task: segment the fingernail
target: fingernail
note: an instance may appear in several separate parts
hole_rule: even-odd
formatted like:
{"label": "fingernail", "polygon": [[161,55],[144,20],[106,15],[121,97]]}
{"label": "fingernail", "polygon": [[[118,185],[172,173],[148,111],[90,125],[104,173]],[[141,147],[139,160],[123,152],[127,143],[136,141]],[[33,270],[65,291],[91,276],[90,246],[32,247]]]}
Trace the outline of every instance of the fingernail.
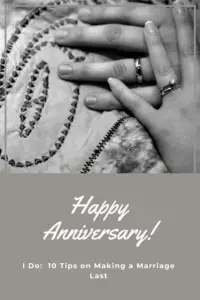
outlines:
{"label": "fingernail", "polygon": [[113,87],[117,86],[118,83],[116,79],[114,78],[110,78],[109,77],[108,82],[111,87]]}
{"label": "fingernail", "polygon": [[81,8],[79,11],[79,16],[85,18],[86,17],[87,18],[90,14],[91,12],[89,8]]}
{"label": "fingernail", "polygon": [[59,70],[62,76],[63,75],[67,75],[71,73],[72,71],[72,67],[69,65],[61,65],[59,68]]}
{"label": "fingernail", "polygon": [[94,105],[95,104],[97,100],[95,96],[87,96],[85,100],[86,104],[89,105]]}
{"label": "fingernail", "polygon": [[157,34],[158,32],[158,30],[154,23],[151,21],[147,21],[145,24],[145,26],[147,30],[150,34]]}
{"label": "fingernail", "polygon": [[174,9],[177,14],[182,15],[186,12],[185,11],[184,3],[180,1],[176,1],[174,4]]}
{"label": "fingernail", "polygon": [[68,31],[64,30],[66,31],[59,31],[55,33],[55,38],[59,40],[61,40],[67,37],[68,33]]}

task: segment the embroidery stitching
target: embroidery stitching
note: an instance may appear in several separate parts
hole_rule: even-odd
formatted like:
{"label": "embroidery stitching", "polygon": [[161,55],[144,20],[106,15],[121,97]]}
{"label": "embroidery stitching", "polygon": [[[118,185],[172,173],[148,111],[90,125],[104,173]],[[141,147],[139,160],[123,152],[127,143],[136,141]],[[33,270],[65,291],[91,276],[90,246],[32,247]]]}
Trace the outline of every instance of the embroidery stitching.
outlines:
{"label": "embroidery stitching", "polygon": [[[41,61],[32,72],[25,96],[25,100],[21,108],[21,112],[19,116],[21,123],[19,127],[19,136],[22,138],[26,138],[29,136],[39,120],[40,120],[42,111],[47,100],[48,94],[49,73],[50,73],[49,67],[45,61]],[[34,47],[34,43],[36,43],[52,30],[54,30],[66,24],[76,25],[78,21],[68,18],[63,18],[62,20],[56,21],[47,28],[33,36],[32,40],[28,45],[21,56],[21,62],[16,67],[6,84],[6,89],[2,87],[4,84],[3,80],[0,83],[0,102],[1,104],[0,109],[5,101],[5,92],[8,96],[21,71],[25,68],[30,59],[49,44],[53,47],[57,47],[65,52],[68,52],[69,59],[76,61],[82,61],[86,58],[83,56],[75,57],[71,52],[64,47],[58,47],[56,43],[44,41]],[[70,129],[76,113],[76,110],[79,98],[79,84],[74,84],[75,86],[72,97],[71,107],[69,113],[64,123],[63,127],[60,131],[60,135],[50,150],[40,158],[35,158],[33,161],[17,162],[13,159],[2,153],[2,149],[0,149],[0,158],[8,162],[13,167],[21,168],[25,167],[29,167],[40,164],[47,161],[57,153],[57,152],[62,146]],[[0,61],[0,78],[3,79],[4,75],[6,62],[15,42],[19,39],[19,36],[22,31],[22,29],[26,27],[32,19],[39,16],[42,12],[47,10],[46,6],[41,8],[37,8],[21,21],[19,23],[14,33],[10,39]],[[35,85],[34,83],[42,70],[47,74],[43,79],[43,89],[41,95],[36,99],[32,99]],[[33,118],[29,123],[30,127],[27,128],[25,124],[27,111],[33,106],[33,103],[37,105]],[[51,2],[46,5],[61,5],[61,1],[55,1],[55,3]]]}

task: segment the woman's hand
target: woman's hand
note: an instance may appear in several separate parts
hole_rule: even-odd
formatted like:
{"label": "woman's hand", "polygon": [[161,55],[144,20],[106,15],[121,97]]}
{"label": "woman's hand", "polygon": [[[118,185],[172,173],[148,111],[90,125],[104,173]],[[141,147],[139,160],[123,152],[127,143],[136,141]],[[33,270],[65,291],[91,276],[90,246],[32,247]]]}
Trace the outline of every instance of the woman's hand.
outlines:
{"label": "woman's hand", "polygon": [[[143,33],[143,27],[146,21],[153,20],[158,27],[173,65],[178,74],[178,60],[175,28],[172,13],[170,8],[162,7],[154,5],[149,5],[138,3],[133,3],[118,7],[114,6],[90,6],[90,15],[83,14],[80,9],[80,16],[81,20],[94,25],[89,27],[75,27],[58,33],[56,37],[56,42],[61,45],[80,47],[88,47],[101,48],[109,52],[115,50],[123,51],[123,58],[129,55],[130,59],[121,59],[113,61],[103,62],[100,61],[88,63],[83,62],[71,64],[70,66],[62,65],[59,70],[59,76],[65,80],[70,80],[103,82],[107,82],[108,77],[115,77],[129,84],[136,83],[136,73],[134,59],[132,59],[137,52],[143,53],[143,57],[141,61],[142,72],[145,84],[152,87],[143,88],[141,87],[135,91],[144,96],[145,100],[155,106],[159,105],[160,101],[158,90],[155,84],[155,78],[153,74],[151,63],[147,57],[148,50]],[[113,109],[113,104],[117,109],[121,106],[112,93],[108,92],[102,95],[88,95],[97,97],[103,104],[95,109],[106,110]]]}
{"label": "woman's hand", "polygon": [[[114,95],[121,103],[125,108],[129,109],[146,128],[148,130],[155,142],[159,152],[170,172],[175,173],[191,173],[195,171],[194,167],[196,158],[195,155],[197,149],[195,147],[198,143],[196,134],[200,130],[199,111],[200,97],[200,59],[199,54],[200,50],[197,46],[196,57],[194,55],[194,47],[195,49],[193,24],[187,9],[180,4],[175,4],[173,11],[176,27],[180,58],[181,79],[181,83],[179,87],[171,91],[163,97],[163,104],[159,110],[155,109],[150,105],[141,97],[126,87],[120,80],[112,78],[108,80],[112,91]],[[177,80],[176,74],[168,56],[157,28],[152,22],[148,22],[145,26],[144,34],[158,87],[161,89],[169,84],[170,81]],[[195,79],[197,82],[196,88],[197,92],[197,99],[195,99]]]}

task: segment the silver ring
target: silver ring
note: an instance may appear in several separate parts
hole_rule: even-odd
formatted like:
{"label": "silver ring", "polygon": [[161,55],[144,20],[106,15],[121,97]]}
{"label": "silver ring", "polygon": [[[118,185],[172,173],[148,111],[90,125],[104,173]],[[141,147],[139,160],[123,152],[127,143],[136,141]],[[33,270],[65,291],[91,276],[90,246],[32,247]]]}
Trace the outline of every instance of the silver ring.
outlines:
{"label": "silver ring", "polygon": [[142,84],[143,83],[143,79],[141,65],[141,58],[136,58],[138,59],[135,59],[136,75],[136,79],[138,84]]}
{"label": "silver ring", "polygon": [[160,93],[161,97],[163,97],[170,93],[172,91],[179,88],[180,84],[179,86],[179,83],[174,79],[170,81],[168,85],[167,85],[161,89],[160,88]]}

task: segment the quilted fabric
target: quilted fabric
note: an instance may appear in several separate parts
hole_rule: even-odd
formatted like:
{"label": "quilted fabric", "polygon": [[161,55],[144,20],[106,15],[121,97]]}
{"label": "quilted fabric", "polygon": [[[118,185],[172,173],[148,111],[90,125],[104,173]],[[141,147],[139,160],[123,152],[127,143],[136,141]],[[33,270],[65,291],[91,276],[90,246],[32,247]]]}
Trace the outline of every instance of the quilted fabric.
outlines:
{"label": "quilted fabric", "polygon": [[[58,65],[63,62],[79,61],[83,60],[88,61],[96,59],[95,54],[84,52],[79,49],[73,49],[57,46],[54,42],[53,33],[60,28],[70,26],[89,26],[77,20],[77,6],[60,6],[66,4],[78,4],[79,1],[64,1],[55,0],[45,6],[32,10],[16,24],[14,33],[8,30],[8,41],[0,61],[0,120],[1,126],[0,131],[1,151],[0,168],[3,169],[6,161],[8,172],[47,173],[157,173],[167,172],[166,168],[159,156],[149,135],[134,117],[128,115],[124,112],[115,111],[102,113],[89,110],[84,106],[83,99],[88,92],[94,91],[99,92],[105,88],[92,84],[82,84],[64,81],[59,78],[57,74]],[[115,2],[106,0],[105,4],[115,4]],[[84,1],[85,4],[94,4],[94,2]],[[109,58],[101,55],[102,61]],[[124,0],[116,3],[124,4]],[[5,116],[6,115],[6,126],[4,126]],[[6,144],[4,143],[5,137],[6,131]],[[3,84],[6,80],[6,88]]]}

